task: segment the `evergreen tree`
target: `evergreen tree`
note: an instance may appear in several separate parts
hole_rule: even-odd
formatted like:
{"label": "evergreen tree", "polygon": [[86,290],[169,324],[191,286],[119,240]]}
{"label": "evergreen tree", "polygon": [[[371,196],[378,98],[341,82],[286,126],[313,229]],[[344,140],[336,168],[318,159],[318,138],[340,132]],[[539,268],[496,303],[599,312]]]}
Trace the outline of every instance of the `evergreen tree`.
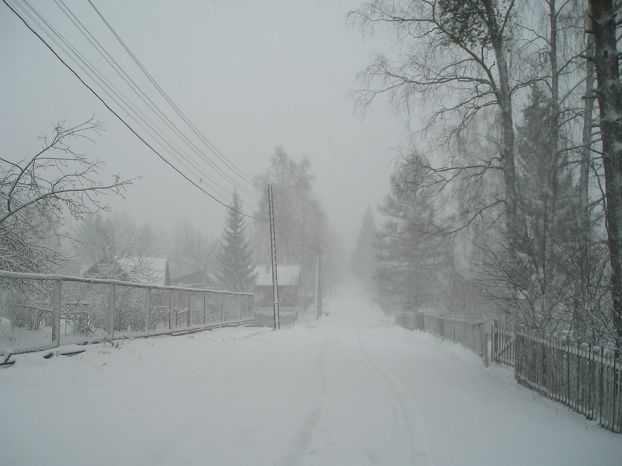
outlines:
{"label": "evergreen tree", "polygon": [[571,287],[575,267],[573,258],[578,254],[577,227],[578,205],[574,180],[565,157],[560,157],[552,138],[554,122],[550,98],[537,87],[533,86],[526,106],[523,110],[523,124],[517,128],[517,152],[519,180],[519,193],[517,215],[517,224],[520,228],[515,233],[516,262],[505,261],[500,251],[488,246],[486,250],[485,268],[486,286],[488,294],[500,303],[509,317],[530,329],[543,334],[556,331],[561,326],[568,323],[571,303],[580,278]]}
{"label": "evergreen tree", "polygon": [[435,201],[439,193],[427,183],[425,167],[429,164],[424,157],[415,153],[407,157],[398,167],[396,172],[391,178],[391,190],[380,210],[386,219],[377,235],[376,246],[378,267],[374,279],[377,288],[379,301],[386,311],[414,311],[420,308],[433,308],[439,306],[447,284],[452,261],[450,238],[435,227],[439,213]]}
{"label": "evergreen tree", "polygon": [[352,253],[351,262],[351,270],[355,275],[363,280],[368,280],[372,277],[375,270],[375,254],[373,246],[376,235],[376,227],[372,209],[368,206],[364,213],[362,220],[362,224],[360,229],[355,248]]}
{"label": "evergreen tree", "polygon": [[251,258],[252,254],[246,237],[245,224],[244,218],[241,213],[242,204],[236,192],[234,192],[233,197],[232,209],[228,211],[228,214],[223,234],[222,245],[221,250],[218,256],[218,267],[217,274],[221,283],[226,289],[234,291],[248,292],[253,288],[256,278]]}
{"label": "evergreen tree", "polygon": [[517,128],[519,168],[519,202],[518,217],[521,228],[517,236],[517,248],[520,268],[512,275],[511,282],[514,296],[521,296],[515,301],[519,321],[530,328],[543,332],[553,330],[562,317],[559,311],[563,306],[567,289],[567,266],[564,257],[572,246],[571,232],[576,209],[576,192],[566,164],[560,164],[559,157],[552,137],[554,121],[551,101],[538,87],[532,86],[528,104],[523,110],[524,124]]}

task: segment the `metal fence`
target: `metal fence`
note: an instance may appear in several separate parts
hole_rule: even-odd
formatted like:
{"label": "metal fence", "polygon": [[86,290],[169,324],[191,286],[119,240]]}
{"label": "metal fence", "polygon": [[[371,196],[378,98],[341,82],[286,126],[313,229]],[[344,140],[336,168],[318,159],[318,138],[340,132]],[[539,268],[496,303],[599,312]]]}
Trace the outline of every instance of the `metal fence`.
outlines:
{"label": "metal fence", "polygon": [[253,294],[177,287],[149,285],[110,280],[41,274],[26,274],[0,271],[0,353],[20,353],[43,350],[66,344],[93,342],[131,337],[141,337],[253,322]]}
{"label": "metal fence", "polygon": [[620,358],[614,351],[554,337],[539,337],[505,322],[470,321],[420,313],[401,313],[396,315],[396,323],[406,328],[423,330],[457,342],[492,361],[513,367],[516,381],[550,399],[560,402],[613,432],[622,432],[622,364]]}

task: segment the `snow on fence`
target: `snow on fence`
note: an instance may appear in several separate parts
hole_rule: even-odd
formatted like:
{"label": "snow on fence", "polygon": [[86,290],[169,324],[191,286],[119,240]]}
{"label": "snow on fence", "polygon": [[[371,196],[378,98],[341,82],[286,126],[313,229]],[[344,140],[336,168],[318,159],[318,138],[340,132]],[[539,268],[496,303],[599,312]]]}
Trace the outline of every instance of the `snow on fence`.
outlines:
{"label": "snow on fence", "polygon": [[495,320],[492,324],[492,328],[490,333],[491,337],[491,361],[501,363],[513,367],[515,366],[515,352],[516,330],[513,324]]}
{"label": "snow on fence", "polygon": [[110,280],[42,274],[28,274],[0,271],[0,354],[19,353],[43,350],[66,344],[84,343],[132,337],[141,337],[253,322],[253,305],[253,294],[178,287],[149,285]]}
{"label": "snow on fence", "polygon": [[424,313],[414,313],[404,312],[396,315],[396,322],[405,328],[422,330],[456,342],[479,354],[485,358],[487,353],[487,323],[482,320],[469,320],[452,318],[448,316],[435,315]]}
{"label": "snow on fence", "polygon": [[402,313],[396,315],[396,323],[406,328],[423,330],[457,342],[481,355],[487,362],[490,351],[490,360],[513,367],[517,382],[551,399],[559,402],[614,432],[622,433],[622,363],[612,350],[552,337],[538,337],[511,324],[502,322],[470,321],[420,313]]}
{"label": "snow on fence", "polygon": [[553,400],[560,402],[588,418],[596,421],[602,426],[615,432],[622,432],[622,366],[612,350],[550,337],[538,337],[518,329],[515,334],[515,377],[519,383]]}

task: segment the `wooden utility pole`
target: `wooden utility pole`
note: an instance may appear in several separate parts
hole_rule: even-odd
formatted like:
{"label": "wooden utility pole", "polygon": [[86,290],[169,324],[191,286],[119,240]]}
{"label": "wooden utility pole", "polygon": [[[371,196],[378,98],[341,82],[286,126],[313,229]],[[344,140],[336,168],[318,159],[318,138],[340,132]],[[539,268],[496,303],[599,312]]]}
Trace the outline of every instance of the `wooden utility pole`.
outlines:
{"label": "wooden utility pole", "polygon": [[322,294],[321,271],[321,249],[317,256],[316,263],[316,285],[315,289],[316,299],[316,313],[318,320],[321,316],[322,312]]}
{"label": "wooden utility pole", "polygon": [[270,233],[271,255],[272,276],[273,290],[273,329],[280,329],[280,315],[278,285],[277,260],[276,245],[276,239],[274,215],[274,204],[273,199],[272,186],[268,184],[268,203],[269,211]]}

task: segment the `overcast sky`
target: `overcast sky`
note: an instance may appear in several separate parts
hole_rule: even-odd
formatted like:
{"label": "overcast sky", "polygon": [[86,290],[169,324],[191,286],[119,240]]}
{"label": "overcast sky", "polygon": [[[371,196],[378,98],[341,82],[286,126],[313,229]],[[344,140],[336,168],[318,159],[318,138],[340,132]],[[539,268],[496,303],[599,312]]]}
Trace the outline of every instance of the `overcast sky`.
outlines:
{"label": "overcast sky", "polygon": [[[389,37],[364,38],[347,20],[346,13],[359,5],[359,1],[304,0],[236,1],[144,1],[98,0],[95,4],[172,99],[227,157],[251,177],[265,171],[275,147],[281,144],[292,157],[309,156],[316,178],[316,188],[330,218],[349,246],[354,241],[365,206],[378,206],[388,189],[388,180],[396,154],[395,148],[407,140],[403,123],[385,103],[375,104],[365,115],[355,114],[352,92],[359,85],[356,76],[377,54],[392,46]],[[225,209],[195,189],[145,147],[105,109],[4,5],[0,5],[0,61],[0,85],[2,153],[18,159],[36,150],[40,142],[35,138],[49,131],[54,121],[78,122],[93,114],[103,122],[106,130],[93,145],[79,145],[80,149],[107,162],[107,171],[124,177],[143,176],[129,191],[125,201],[112,201],[112,209],[131,213],[138,222],[149,221],[155,225],[166,225],[184,217],[218,235],[221,229]],[[64,0],[67,5],[150,96],[159,97],[85,1]],[[109,77],[115,79],[111,71],[54,2],[32,1],[33,7]]]}

